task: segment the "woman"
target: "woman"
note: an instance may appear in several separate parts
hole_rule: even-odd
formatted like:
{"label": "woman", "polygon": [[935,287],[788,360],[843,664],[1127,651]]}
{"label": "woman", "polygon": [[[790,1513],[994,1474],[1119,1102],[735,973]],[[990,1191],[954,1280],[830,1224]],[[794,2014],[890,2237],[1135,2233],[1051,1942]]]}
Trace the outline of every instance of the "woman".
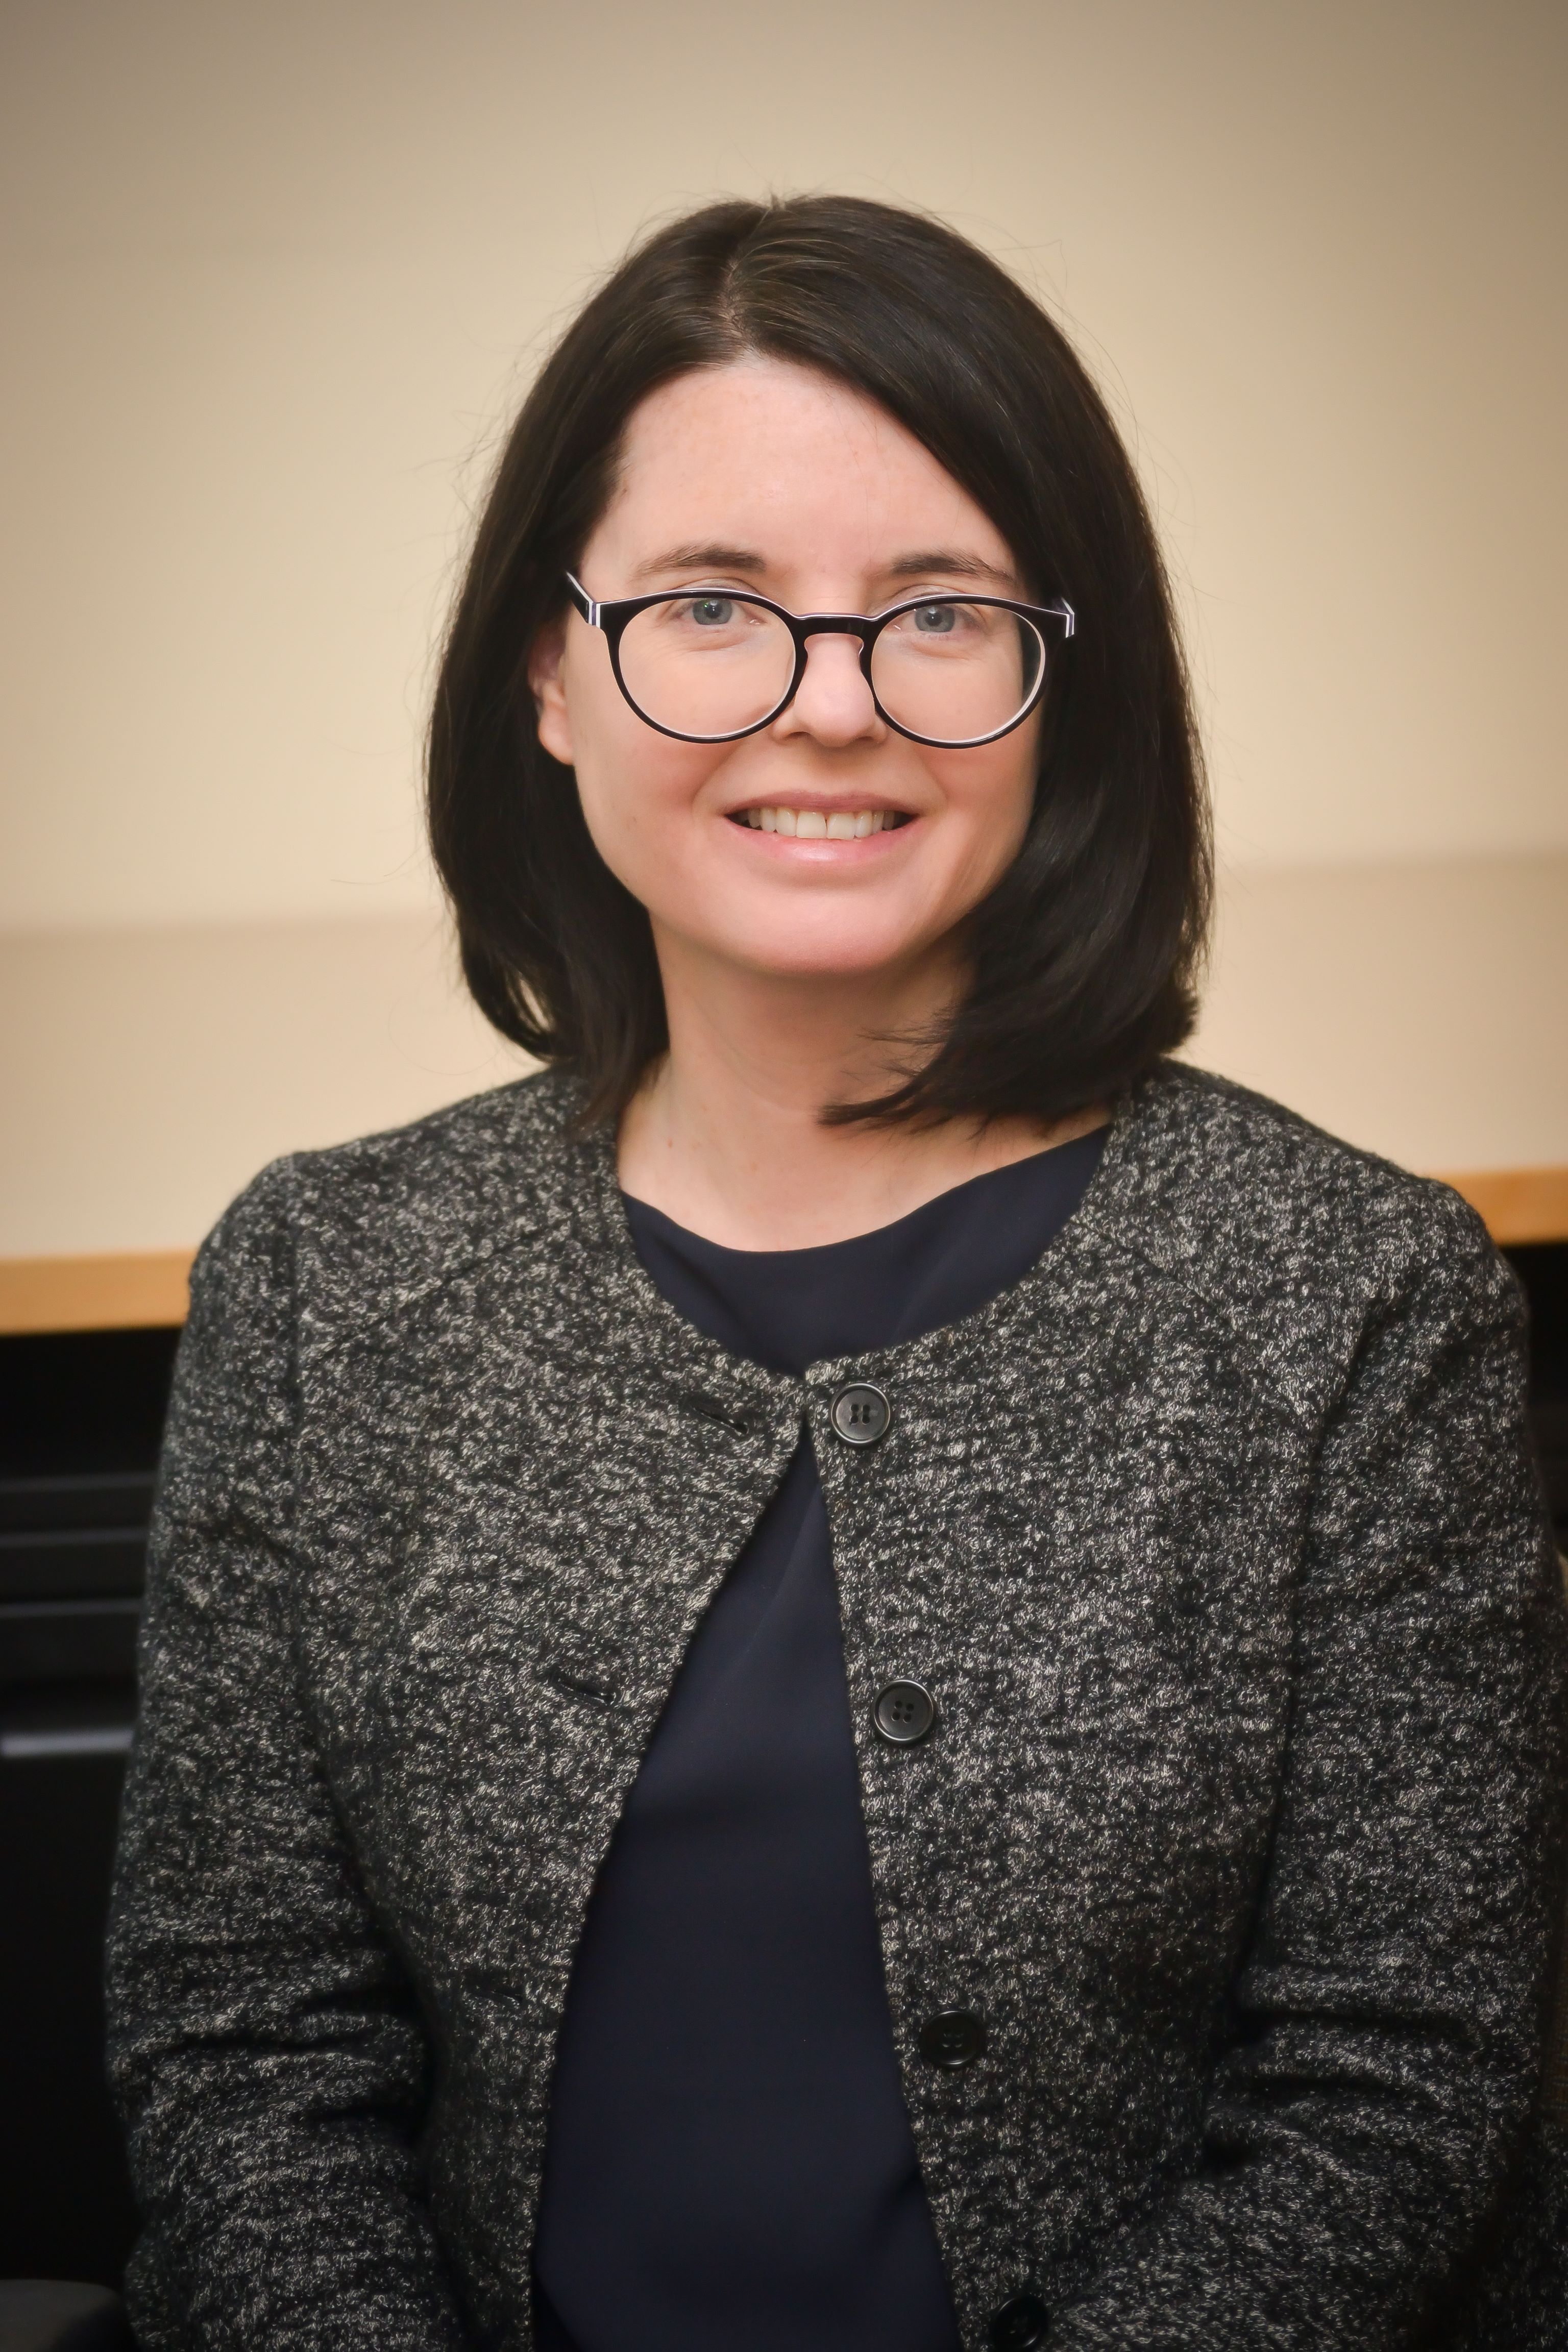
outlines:
{"label": "woman", "polygon": [[1106,412],[1059,334],[1000,270],[938,225],[872,205],[823,199],[700,212],[634,253],[572,327],[521,413],[480,527],[438,686],[430,755],[431,830],[479,1003],[548,1071],[390,1136],[269,1169],[228,1213],[199,1260],[165,1459],[112,1951],[113,2063],[147,2224],[132,2286],[144,2345],[950,2352],[954,2347],[1357,2346],[1436,2341],[1493,2232],[1535,2093],[1558,1857],[1563,1617],[1521,1432],[1519,1302],[1464,1204],[1164,1056],[1187,1033],[1207,901],[1206,834],[1184,681],[1152,529]]}

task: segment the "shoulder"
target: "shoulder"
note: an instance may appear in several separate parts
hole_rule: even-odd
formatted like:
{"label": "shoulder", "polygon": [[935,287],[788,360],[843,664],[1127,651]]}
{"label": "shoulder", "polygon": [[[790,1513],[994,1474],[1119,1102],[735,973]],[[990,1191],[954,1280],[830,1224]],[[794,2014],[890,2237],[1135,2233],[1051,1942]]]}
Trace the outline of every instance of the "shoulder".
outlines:
{"label": "shoulder", "polygon": [[227,1311],[278,1309],[287,1290],[297,1313],[321,1338],[374,1324],[501,1249],[522,1260],[565,1249],[595,1148],[574,1140],[569,1131],[578,1093],[570,1078],[545,1072],[466,1099],[405,1127],[325,1150],[289,1155],[267,1166],[233,1202],[204,1244],[193,1273],[193,1315],[219,1297]]}
{"label": "shoulder", "polygon": [[1518,1286],[1477,1213],[1451,1188],[1342,1141],[1277,1103],[1211,1074],[1167,1062],[1140,1089],[1120,1121],[1110,1190],[1133,1244],[1282,1370],[1292,1367],[1291,1386],[1310,1388],[1354,1354],[1372,1328],[1402,1319],[1459,1327],[1519,1323]]}
{"label": "shoulder", "polygon": [[1275,1101],[1208,1072],[1166,1062],[1142,1087],[1125,1116],[1125,1139],[1140,1206],[1175,1255],[1197,1262],[1217,1248],[1259,1269],[1334,1247],[1363,1273],[1433,1254],[1489,1258],[1495,1255],[1480,1218],[1450,1187],[1342,1141]]}

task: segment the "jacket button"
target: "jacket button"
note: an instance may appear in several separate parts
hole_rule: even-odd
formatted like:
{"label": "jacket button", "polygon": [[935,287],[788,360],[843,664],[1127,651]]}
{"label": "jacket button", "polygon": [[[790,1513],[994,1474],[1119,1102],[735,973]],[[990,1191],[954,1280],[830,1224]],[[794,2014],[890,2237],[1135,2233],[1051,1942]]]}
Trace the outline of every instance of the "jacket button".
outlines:
{"label": "jacket button", "polygon": [[984,2021],[976,2012],[963,2008],[941,2011],[924,2021],[919,2029],[918,2044],[921,2056],[931,2065],[950,2072],[965,2068],[984,2053],[988,2037]]}
{"label": "jacket button", "polygon": [[882,1438],[891,1423],[891,1406],[885,1393],[874,1384],[861,1382],[845,1385],[834,1397],[830,1409],[830,1421],[838,1438],[854,1446],[869,1446]]}
{"label": "jacket button", "polygon": [[874,1727],[884,1739],[895,1745],[913,1744],[923,1739],[935,1724],[937,1709],[931,1693],[920,1683],[910,1680],[892,1681],[878,1696],[871,1709]]}
{"label": "jacket button", "polygon": [[990,2324],[989,2339],[994,2352],[1033,2352],[1034,2347],[1044,2346],[1047,2339],[1048,2313],[1044,2304],[1035,2295],[1026,2293],[1013,2299],[995,2314]]}

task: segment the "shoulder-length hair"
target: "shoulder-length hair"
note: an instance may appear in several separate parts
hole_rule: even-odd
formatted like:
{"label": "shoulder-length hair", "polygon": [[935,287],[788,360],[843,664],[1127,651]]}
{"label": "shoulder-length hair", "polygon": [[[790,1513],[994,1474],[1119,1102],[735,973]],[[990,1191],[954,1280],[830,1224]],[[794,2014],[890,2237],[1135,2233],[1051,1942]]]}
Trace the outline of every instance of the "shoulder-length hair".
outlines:
{"label": "shoulder-length hair", "polygon": [[826,1112],[833,1118],[1057,1118],[1123,1089],[1190,1032],[1212,891],[1207,807],[1186,676],[1160,550],[1131,463],[1100,396],[1062,333],[1004,269],[946,226],[910,212],[845,196],[718,203],[659,229],[630,253],[573,322],[542,372],[510,433],[479,523],[446,645],[429,732],[426,804],[435,860],[455,912],[464,972],[476,1003],[504,1036],[583,1081],[584,1124],[616,1118],[668,1039],[648,916],[596,853],[572,777],[540,744],[527,663],[538,631],[563,613],[563,584],[608,502],[627,420],[648,394],[683,373],[762,353],[812,367],[870,397],[921,441],[996,524],[1035,594],[1067,598],[1079,622],[1047,709],[1032,817],[1017,857],[971,919],[972,984],[941,1035],[922,1040],[889,1093]]}

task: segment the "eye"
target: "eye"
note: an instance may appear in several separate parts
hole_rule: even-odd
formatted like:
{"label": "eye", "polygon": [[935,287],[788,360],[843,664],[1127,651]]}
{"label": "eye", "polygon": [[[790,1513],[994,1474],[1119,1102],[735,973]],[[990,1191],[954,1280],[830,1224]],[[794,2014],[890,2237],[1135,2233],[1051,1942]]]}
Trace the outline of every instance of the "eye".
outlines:
{"label": "eye", "polygon": [[700,627],[723,627],[729,625],[737,615],[734,599],[721,596],[703,596],[692,600],[689,608],[689,618]]}
{"label": "eye", "polygon": [[928,635],[951,634],[956,625],[957,614],[952,605],[933,604],[917,608],[912,616],[916,632]]}

